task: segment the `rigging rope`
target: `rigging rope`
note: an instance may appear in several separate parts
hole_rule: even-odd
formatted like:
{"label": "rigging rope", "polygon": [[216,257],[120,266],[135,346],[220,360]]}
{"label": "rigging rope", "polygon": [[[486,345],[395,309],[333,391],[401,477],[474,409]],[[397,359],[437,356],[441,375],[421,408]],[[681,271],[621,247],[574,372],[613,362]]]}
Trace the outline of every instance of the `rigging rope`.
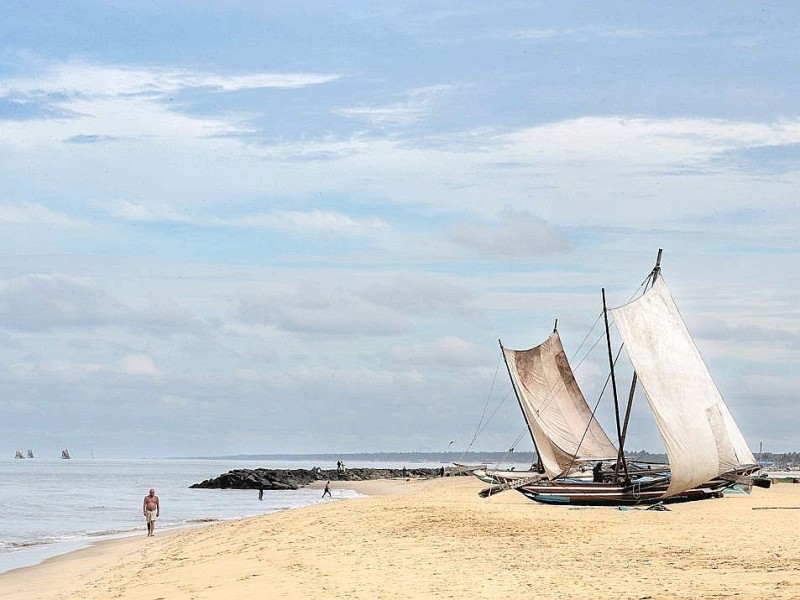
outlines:
{"label": "rigging rope", "polygon": [[[592,411],[592,417],[586,427],[578,445],[579,450],[588,432],[592,420],[596,420],[596,411],[611,378],[611,371],[609,373],[598,398]],[[636,290],[631,295],[626,303],[633,301],[639,294],[643,295],[647,290],[647,285],[654,283],[654,278],[655,268],[640,284]],[[625,344],[621,344],[616,356],[612,362],[615,367]],[[587,353],[582,360],[585,360],[603,336],[600,336]],[[573,456],[567,472],[571,469],[578,455]],[[591,330],[593,330],[603,313],[601,312]]]}
{"label": "rigging rope", "polygon": [[495,409],[491,414],[484,424],[480,431],[481,433],[485,429],[503,405],[505,401],[509,396],[512,390],[508,390],[503,398]]}
{"label": "rigging rope", "polygon": [[[578,448],[579,450],[591,425],[592,420],[596,420],[596,416],[595,413],[599,406],[599,404],[611,378],[611,373],[609,373],[592,411],[592,416],[588,423],[578,444]],[[565,472],[568,473],[572,468],[577,457],[577,452],[572,458],[568,468]],[[614,360],[614,365],[615,365],[622,351],[622,347],[621,345]]]}
{"label": "rigging rope", "polygon": [[516,438],[510,448],[505,454],[500,462],[502,463],[509,462],[509,457],[513,452],[516,446],[520,441],[525,434],[530,432],[529,431],[526,426],[520,433]]}
{"label": "rigging rope", "polygon": [[494,387],[495,385],[500,365],[500,358],[499,356],[495,372],[492,381],[489,392],[487,395],[487,399],[483,409],[477,426],[471,440],[466,448],[462,453],[459,460],[461,460],[471,448],[482,430],[483,420],[486,414]]}

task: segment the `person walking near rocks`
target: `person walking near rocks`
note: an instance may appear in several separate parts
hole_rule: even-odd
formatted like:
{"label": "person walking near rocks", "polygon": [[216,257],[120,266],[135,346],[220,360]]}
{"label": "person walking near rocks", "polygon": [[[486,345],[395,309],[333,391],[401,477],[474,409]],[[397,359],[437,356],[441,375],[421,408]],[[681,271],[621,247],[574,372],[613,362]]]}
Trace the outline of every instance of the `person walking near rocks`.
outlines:
{"label": "person walking near rocks", "polygon": [[157,517],[160,517],[160,504],[158,496],[155,495],[155,491],[151,488],[147,496],[144,497],[143,504],[143,513],[146,519],[147,527],[147,536],[150,537],[154,535],[154,529]]}
{"label": "person walking near rocks", "polygon": [[322,496],[323,500],[324,499],[326,495],[332,498],[332,496],[330,488],[330,481],[327,481]]}

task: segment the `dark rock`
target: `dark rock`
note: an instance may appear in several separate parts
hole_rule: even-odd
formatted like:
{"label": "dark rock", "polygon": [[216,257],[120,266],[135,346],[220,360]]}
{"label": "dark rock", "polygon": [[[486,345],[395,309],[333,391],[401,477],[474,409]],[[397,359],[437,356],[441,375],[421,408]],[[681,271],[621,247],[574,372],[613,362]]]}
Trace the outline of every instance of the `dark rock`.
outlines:
{"label": "dark rock", "polygon": [[437,477],[441,475],[441,468],[390,469],[386,468],[348,468],[343,471],[336,470],[310,469],[236,469],[221,475],[190,486],[192,488],[237,489],[294,490],[319,480],[329,481],[360,481],[380,479],[421,478]]}

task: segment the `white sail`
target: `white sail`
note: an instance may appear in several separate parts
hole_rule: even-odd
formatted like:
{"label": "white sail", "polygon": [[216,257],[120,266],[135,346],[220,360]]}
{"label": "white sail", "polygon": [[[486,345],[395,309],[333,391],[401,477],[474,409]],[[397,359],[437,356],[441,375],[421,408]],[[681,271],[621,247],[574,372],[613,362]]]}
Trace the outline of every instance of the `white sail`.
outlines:
{"label": "white sail", "polygon": [[617,450],[593,415],[575,379],[557,332],[553,333],[544,343],[527,350],[502,349],[523,412],[546,474],[552,478],[583,461],[616,457]]}
{"label": "white sail", "polygon": [[755,459],[730,413],[683,321],[662,277],[659,277],[651,289],[641,297],[628,304],[611,311],[628,355],[644,390],[665,444],[671,471],[671,482],[665,496],[677,494],[742,465],[755,464]]}

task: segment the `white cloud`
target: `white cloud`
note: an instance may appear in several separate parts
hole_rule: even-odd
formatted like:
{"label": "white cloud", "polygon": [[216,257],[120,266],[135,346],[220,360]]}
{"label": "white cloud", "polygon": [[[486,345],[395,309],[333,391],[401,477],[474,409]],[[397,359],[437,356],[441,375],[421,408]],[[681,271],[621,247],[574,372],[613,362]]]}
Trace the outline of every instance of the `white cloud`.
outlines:
{"label": "white cloud", "polygon": [[120,363],[120,372],[127,375],[140,376],[156,377],[161,375],[160,371],[156,366],[151,357],[143,354],[131,354],[123,357]]}
{"label": "white cloud", "polygon": [[[765,325],[756,321],[752,317],[748,320],[744,320],[740,317],[736,317],[736,322],[732,323],[724,319],[711,315],[705,315],[695,332],[704,338],[716,341],[732,342],[739,346],[752,344],[757,347],[753,353],[762,358],[765,348],[771,348],[775,353],[786,347],[800,349],[800,333],[791,325],[792,321],[779,320],[779,325]],[[742,352],[742,348],[736,348],[735,352]]]}
{"label": "white cloud", "polygon": [[[388,224],[378,217],[353,217],[337,211],[316,210],[306,211],[286,211],[256,212],[230,216],[202,215],[181,213],[164,206],[148,206],[123,199],[113,199],[108,201],[94,202],[93,206],[98,210],[112,217],[123,221],[180,223],[202,227],[223,227],[247,229],[280,230],[305,235],[324,234],[357,237],[381,234],[388,228]],[[2,210],[0,210],[0,220],[2,220]]]}
{"label": "white cloud", "polygon": [[37,224],[54,225],[71,227],[83,225],[83,222],[66,213],[53,210],[41,204],[37,203],[24,202],[22,203],[8,203],[0,204],[0,223],[23,224]]}
{"label": "white cloud", "polygon": [[0,324],[8,329],[41,331],[61,327],[82,327],[104,325],[126,319],[129,315],[128,309],[110,296],[90,279],[74,277],[66,275],[32,274],[0,283]]}
{"label": "white cloud", "polygon": [[393,348],[389,353],[395,362],[401,364],[423,365],[427,368],[434,366],[439,366],[459,368],[486,368],[487,365],[491,365],[494,358],[489,350],[485,346],[480,346],[456,336],[443,336],[425,344],[413,344],[408,346]]}
{"label": "white cloud", "polygon": [[46,104],[51,110],[47,115],[21,121],[5,121],[0,134],[0,143],[10,144],[19,151],[35,151],[64,141],[79,146],[95,145],[80,142],[99,141],[110,143],[150,138],[155,140],[203,138],[251,133],[254,129],[247,123],[252,115],[230,113],[204,117],[181,114],[181,106],[163,100],[167,95],[186,90],[230,91],[271,88],[290,89],[335,81],[340,76],[309,73],[263,73],[236,75],[225,75],[187,70],[103,65],[81,62],[68,62],[53,65],[35,77],[0,80],[0,96]]}
{"label": "white cloud", "polygon": [[503,36],[512,39],[539,42],[554,40],[558,41],[566,39],[573,41],[585,41],[595,39],[609,39],[636,40],[662,38],[675,38],[702,37],[708,35],[707,31],[696,29],[678,29],[662,28],[656,29],[585,26],[581,27],[561,28],[531,28],[512,31]]}
{"label": "white cloud", "polygon": [[[296,365],[280,373],[262,373],[251,370],[244,370],[237,372],[237,377],[245,381],[275,386],[292,388],[296,386],[296,382],[301,381],[311,389],[318,388],[324,389],[335,384],[335,388],[348,390],[348,394],[376,393],[389,387],[402,384],[419,384],[424,382],[424,378],[417,370],[404,368],[375,370],[367,368],[339,368],[317,365]],[[306,400],[310,403],[328,402],[328,398],[324,397],[317,400]]]}
{"label": "white cloud", "polygon": [[125,221],[142,222],[165,221],[172,221],[176,220],[172,214],[168,215],[164,214],[156,214],[152,208],[123,199],[112,199],[107,201],[92,203],[96,208],[117,219]]}
{"label": "white cloud", "polygon": [[381,106],[359,106],[337,109],[333,111],[335,114],[368,122],[375,126],[407,126],[425,118],[431,110],[434,104],[446,95],[454,90],[453,86],[440,85],[415,89],[407,92],[405,100],[400,101]]}
{"label": "white cloud", "polygon": [[268,325],[283,331],[334,335],[373,336],[408,334],[415,319],[439,319],[451,314],[469,315],[472,320],[481,318],[477,307],[480,294],[477,290],[469,288],[458,277],[409,272],[397,274],[367,268],[362,271],[325,273],[320,276],[298,283],[291,281],[285,284],[278,279],[264,285],[262,290],[250,289],[242,291],[238,297],[237,317],[247,325]]}
{"label": "white cloud", "polygon": [[768,123],[714,119],[658,119],[611,117],[584,117],[525,129],[500,136],[497,140],[506,145],[506,153],[515,155],[518,160],[529,157],[538,161],[570,162],[595,161],[605,165],[617,164],[615,171],[625,170],[630,171],[653,165],[693,164],[707,167],[709,159],[725,151],[763,145],[797,143],[800,139],[800,119],[786,119]]}
{"label": "white cloud", "polygon": [[387,224],[382,220],[374,217],[356,218],[334,211],[313,210],[308,212],[294,211],[276,211],[271,213],[255,214],[218,220],[218,224],[239,227],[277,229],[308,234],[323,233],[339,235],[357,235],[376,234],[381,232],[387,228]]}
{"label": "white cloud", "polygon": [[250,89],[276,88],[289,89],[328,83],[339,79],[339,75],[307,73],[262,73],[227,75],[184,69],[172,69],[153,67],[137,67],[118,65],[107,65],[75,61],[53,64],[37,76],[11,79],[0,81],[0,96],[39,97],[50,95],[61,95],[88,98],[103,96],[113,97],[139,95],[162,95],[186,89],[208,88],[212,90],[231,91]]}
{"label": "white cloud", "polygon": [[[232,199],[271,204],[295,197],[331,196],[375,198],[430,213],[494,219],[504,206],[511,206],[551,223],[651,226],[676,218],[707,214],[710,205],[724,201],[727,209],[753,205],[754,196],[789,205],[793,198],[785,183],[797,181],[798,174],[789,164],[779,181],[763,182],[763,168],[748,172],[735,153],[749,148],[800,144],[800,119],[763,122],[710,119],[671,119],[611,117],[583,117],[504,132],[485,128],[403,141],[355,136],[340,139],[327,132],[312,140],[268,142],[249,138],[256,130],[253,114],[219,113],[209,116],[181,114],[178,108],[160,100],[161,91],[215,80],[215,76],[69,63],[53,70],[61,74],[53,87],[86,91],[53,98],[70,117],[6,121],[0,131],[0,144],[9,153],[8,168],[26,180],[34,195],[81,194],[82,198],[117,197],[121,188],[125,197],[105,209],[118,218],[143,222],[181,222],[218,227],[245,227],[319,231],[348,235],[382,235],[386,224],[377,217],[360,217],[342,210],[256,210],[249,214],[227,212]],[[453,89],[448,85],[412,90],[399,113],[422,114]],[[267,85],[269,79],[232,77],[228,86]],[[6,81],[5,87],[30,93],[37,87],[27,79]],[[506,252],[498,242],[483,238],[483,252],[496,255]],[[69,184],[91,164],[93,177]],[[104,140],[100,143],[62,144],[61,140]],[[658,178],[668,179],[669,185],[653,185]],[[114,83],[129,72],[132,81]],[[46,169],[50,178],[35,177]],[[481,231],[464,231],[468,238]],[[558,243],[553,237],[543,245]]]}
{"label": "white cloud", "polygon": [[[87,164],[103,164],[105,155],[114,156],[112,148],[122,147],[121,154],[133,158],[167,142],[175,148],[177,143],[191,141],[194,145],[200,140],[222,136],[252,132],[247,115],[232,115],[199,117],[186,115],[152,98],[137,96],[125,97],[112,97],[70,98],[53,100],[63,109],[70,112],[69,117],[31,119],[23,121],[4,121],[0,134],[0,142],[28,160],[37,155],[63,160],[79,156],[83,169]],[[110,140],[102,144],[74,144],[75,140],[88,136]],[[120,170],[131,163],[119,162]]]}
{"label": "white cloud", "polygon": [[443,276],[438,277],[420,273],[402,273],[386,281],[374,281],[357,291],[358,295],[371,303],[392,308],[394,310],[405,313],[428,314],[435,311],[452,312],[470,312],[474,310],[478,295],[476,291],[463,284]]}
{"label": "white cloud", "polygon": [[[794,202],[790,184],[798,180],[798,173],[789,171],[780,180],[764,181],[762,169],[746,172],[736,157],[726,160],[729,152],[755,146],[789,144],[800,142],[800,120],[789,119],[765,123],[711,119],[652,119],[613,117],[586,117],[505,132],[484,130],[464,135],[422,138],[416,143],[361,138],[278,143],[256,150],[271,161],[281,161],[279,192],[309,195],[322,188],[326,193],[351,194],[355,185],[363,197],[381,197],[385,203],[395,203],[428,212],[493,219],[506,205],[529,212],[536,217],[553,224],[625,225],[633,227],[662,226],[668,220],[706,215],[724,204],[726,211],[753,207],[754,198],[788,206]],[[332,157],[327,161],[302,160],[320,154]],[[413,174],[413,186],[409,186],[409,174]]]}
{"label": "white cloud", "polygon": [[100,372],[104,369],[102,365],[93,363],[79,363],[62,360],[55,360],[44,363],[41,367],[43,371],[51,373],[57,376],[64,377],[70,379],[75,378],[79,378]]}
{"label": "white cloud", "polygon": [[180,409],[184,409],[188,408],[191,404],[191,400],[185,397],[172,394],[165,394],[161,396],[161,402],[168,406]]}
{"label": "white cloud", "polygon": [[306,281],[281,293],[265,294],[246,293],[241,295],[237,312],[239,319],[246,323],[267,324],[287,332],[327,335],[369,336],[398,334],[408,330],[410,325],[407,317],[387,308],[364,302],[355,295],[352,290],[337,285],[325,286],[317,282]]}
{"label": "white cloud", "polygon": [[68,329],[75,331],[91,329],[96,335],[99,328],[125,328],[138,333],[157,331],[161,334],[190,333],[202,332],[206,327],[204,322],[193,315],[171,297],[151,295],[140,301],[141,306],[133,306],[119,300],[90,278],[61,274],[33,273],[0,282],[0,327],[13,332],[50,332]]}
{"label": "white cloud", "polygon": [[449,236],[454,242],[479,253],[492,257],[526,259],[565,250],[568,246],[568,241],[565,235],[551,226],[545,221],[527,212],[506,208],[494,222],[477,224],[458,223],[450,228]]}

